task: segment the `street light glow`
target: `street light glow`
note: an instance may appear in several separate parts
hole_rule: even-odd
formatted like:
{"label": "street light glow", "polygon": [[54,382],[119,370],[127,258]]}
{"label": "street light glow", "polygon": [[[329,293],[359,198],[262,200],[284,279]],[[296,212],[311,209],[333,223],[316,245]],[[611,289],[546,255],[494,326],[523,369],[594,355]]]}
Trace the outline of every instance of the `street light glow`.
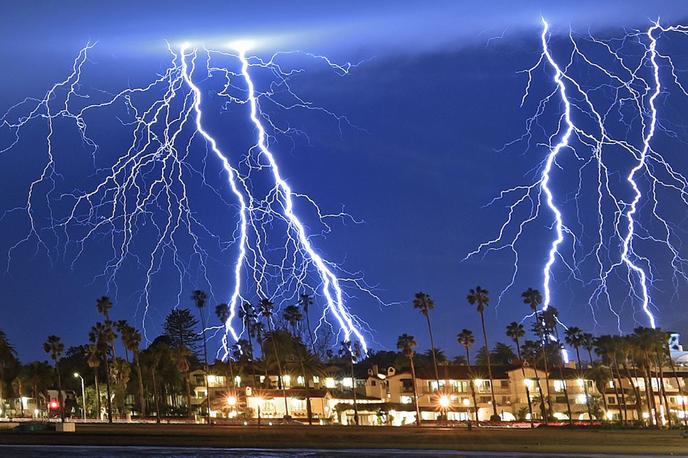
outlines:
{"label": "street light glow", "polygon": [[440,407],[444,409],[448,408],[450,405],[450,398],[446,395],[442,395],[441,397],[440,395],[439,401]]}

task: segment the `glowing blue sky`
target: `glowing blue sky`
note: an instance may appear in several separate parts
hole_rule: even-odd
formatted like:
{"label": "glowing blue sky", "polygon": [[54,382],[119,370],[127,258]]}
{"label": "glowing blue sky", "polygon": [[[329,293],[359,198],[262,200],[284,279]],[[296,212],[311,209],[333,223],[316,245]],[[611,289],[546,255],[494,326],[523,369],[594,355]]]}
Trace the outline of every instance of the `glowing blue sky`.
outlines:
{"label": "glowing blue sky", "polygon": [[[354,300],[351,307],[372,325],[382,346],[392,347],[397,335],[408,331],[426,347],[424,326],[408,304],[415,290],[426,290],[436,297],[437,344],[455,353],[455,332],[464,327],[478,330],[478,316],[464,302],[465,291],[479,283],[496,292],[509,277],[508,260],[498,258],[461,263],[460,259],[504,216],[481,209],[499,189],[519,183],[539,160],[518,150],[496,152],[499,147],[521,134],[526,112],[518,108],[525,81],[520,71],[537,60],[540,14],[547,17],[557,31],[593,29],[602,34],[645,25],[657,15],[670,22],[688,17],[682,2],[615,1],[540,2],[408,2],[391,1],[373,2],[238,2],[140,2],[19,2],[4,10],[0,22],[1,56],[5,65],[1,75],[0,110],[27,96],[38,94],[68,71],[74,54],[87,41],[99,41],[91,59],[97,75],[92,84],[108,88],[146,80],[166,65],[165,41],[198,40],[215,44],[242,37],[258,37],[265,41],[266,53],[276,48],[301,49],[330,55],[340,61],[369,59],[356,70],[335,82],[316,69],[298,82],[311,99],[348,117],[367,132],[346,129],[341,139],[328,120],[303,120],[312,144],[298,143],[296,151],[284,151],[280,162],[299,191],[310,193],[324,208],[339,209],[342,204],[355,216],[366,221],[364,225],[335,225],[333,234],[319,243],[322,251],[352,269],[361,269],[387,300],[406,302],[385,310],[365,300]],[[84,342],[89,325],[97,319],[93,303],[102,290],[100,284],[84,286],[89,268],[71,274],[28,254],[13,273],[3,277],[4,303],[14,311],[0,323],[25,357],[40,357],[39,341],[53,332],[64,336],[68,345]],[[516,293],[529,286],[539,286],[538,271],[544,252],[536,236],[525,245],[534,257],[524,260],[523,275],[509,301],[489,317],[495,340],[501,340],[504,323],[521,317],[524,310]],[[591,322],[569,284],[560,289],[559,308],[582,327],[591,328]],[[687,322],[678,299],[668,297],[659,324],[685,331]],[[10,190],[1,202],[3,208],[22,191],[19,178],[9,178]],[[3,159],[2,170],[26,167],[30,160]],[[16,236],[15,232],[0,228],[3,239]],[[612,331],[605,322],[599,331]]]}

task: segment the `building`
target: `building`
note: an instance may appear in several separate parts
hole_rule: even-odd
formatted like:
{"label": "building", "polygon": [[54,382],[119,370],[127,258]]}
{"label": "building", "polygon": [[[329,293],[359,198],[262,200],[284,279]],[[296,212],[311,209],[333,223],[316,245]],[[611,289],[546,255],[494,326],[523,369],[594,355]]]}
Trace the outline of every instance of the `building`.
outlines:
{"label": "building", "polygon": [[[646,376],[632,369],[624,369],[621,374],[607,369],[578,370],[572,362],[564,367],[551,369],[546,374],[544,369],[517,365],[492,367],[492,383],[486,366],[439,365],[437,381],[432,367],[416,368],[415,391],[422,421],[427,423],[440,422],[457,423],[478,420],[482,422],[489,421],[494,409],[503,421],[530,421],[529,399],[535,421],[543,421],[548,410],[547,397],[551,402],[552,417],[560,421],[612,420],[617,421],[649,421],[657,415],[666,423],[669,417],[688,421],[686,406],[688,402],[688,367],[676,366],[675,370],[666,370]],[[257,375],[256,388],[247,375],[214,374],[212,366],[206,382],[204,370],[190,372],[193,394],[192,403],[199,418],[207,414],[207,391],[210,391],[210,417],[225,421],[281,420],[288,414],[293,421],[323,423],[354,424],[357,416],[359,425],[410,425],[416,422],[413,378],[410,371],[389,367],[383,370],[375,366],[366,370],[356,369],[355,377],[335,368],[328,370],[325,376],[313,376],[307,382],[302,375],[283,374],[284,390],[280,387],[276,373]],[[492,392],[496,403],[493,409]],[[665,412],[664,403],[670,407]]]}

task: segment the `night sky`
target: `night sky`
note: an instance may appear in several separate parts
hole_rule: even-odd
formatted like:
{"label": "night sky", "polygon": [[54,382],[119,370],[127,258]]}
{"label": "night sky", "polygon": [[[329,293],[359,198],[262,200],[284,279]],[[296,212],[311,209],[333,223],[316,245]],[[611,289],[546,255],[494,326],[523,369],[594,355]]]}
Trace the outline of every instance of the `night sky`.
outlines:
{"label": "night sky", "polygon": [[[531,181],[545,150],[521,144],[500,148],[521,135],[537,100],[553,89],[546,73],[539,72],[532,103],[519,107],[527,77],[520,71],[533,65],[539,56],[540,15],[552,23],[554,47],[569,28],[606,37],[622,34],[624,29],[644,28],[659,15],[666,24],[688,20],[684,2],[608,1],[578,1],[556,6],[546,2],[391,2],[282,2],[165,2],[165,7],[149,2],[41,2],[25,1],[6,6],[0,18],[1,60],[0,112],[27,97],[40,95],[69,72],[74,57],[85,43],[97,41],[88,64],[88,87],[110,90],[143,83],[163,71],[168,63],[165,44],[189,40],[214,44],[246,37],[260,37],[266,45],[257,54],[296,49],[327,55],[337,62],[362,62],[345,77],[337,77],[317,62],[305,63],[306,71],[294,81],[297,89],[319,105],[346,116],[357,127],[339,126],[330,117],[276,112],[274,118],[299,127],[309,135],[276,141],[274,149],[284,174],[295,190],[310,195],[325,210],[337,212],[343,207],[363,224],[332,222],[332,233],[313,239],[320,253],[351,271],[361,271],[387,306],[354,291],[348,306],[373,329],[372,348],[393,350],[398,334],[415,334],[421,349],[428,347],[424,320],[410,305],[414,292],[428,291],[437,302],[433,316],[437,346],[457,354],[456,333],[463,328],[479,331],[479,315],[464,300],[468,289],[479,284],[494,293],[487,319],[493,342],[504,339],[504,326],[528,312],[519,293],[529,287],[541,288],[541,271],[550,235],[547,217],[533,227],[521,246],[523,255],[515,285],[497,308],[496,296],[511,278],[511,259],[505,252],[461,261],[480,242],[493,237],[506,214],[503,206],[483,208],[502,189]],[[48,334],[61,335],[68,346],[85,343],[89,327],[99,318],[94,302],[106,289],[103,279],[94,278],[103,268],[103,256],[96,247],[71,268],[69,260],[49,258],[29,244],[17,251],[8,271],[4,271],[8,248],[25,235],[27,221],[14,213],[0,222],[2,306],[0,329],[5,330],[24,361],[44,357],[40,347]],[[0,157],[3,184],[0,202],[3,211],[20,205],[46,158],[38,137],[26,134],[26,141]],[[597,311],[597,326],[587,305],[587,290],[561,270],[555,270],[554,304],[560,309],[563,322],[598,332],[615,332],[614,318],[603,310]],[[659,327],[688,333],[684,304],[685,283],[673,288],[669,272],[660,264],[654,293]],[[112,317],[136,322],[140,315],[135,295],[142,273],[132,268],[121,281]],[[249,141],[251,133],[231,114],[208,119],[219,137],[236,148]],[[155,310],[147,326],[151,337],[157,335],[161,319],[177,299],[163,288],[155,294]],[[210,303],[220,303],[229,288],[226,266],[216,263],[212,276],[217,295]],[[78,140],[65,135],[58,143],[69,159],[82,147]],[[76,158],[64,180],[79,180],[90,173]],[[214,203],[199,203],[198,212],[220,228]],[[630,306],[619,303],[625,332],[636,324]],[[684,74],[688,69],[686,50],[676,43],[667,46],[680,57]],[[95,129],[115,142],[123,135],[103,123]],[[203,284],[190,280],[186,286],[181,305],[191,306],[190,292]],[[680,223],[687,209],[667,202],[667,211]],[[667,114],[679,120],[686,104],[667,107]],[[669,158],[685,149],[685,142],[667,146]],[[688,171],[688,162],[678,156],[676,167]],[[104,144],[103,155],[113,151]]]}

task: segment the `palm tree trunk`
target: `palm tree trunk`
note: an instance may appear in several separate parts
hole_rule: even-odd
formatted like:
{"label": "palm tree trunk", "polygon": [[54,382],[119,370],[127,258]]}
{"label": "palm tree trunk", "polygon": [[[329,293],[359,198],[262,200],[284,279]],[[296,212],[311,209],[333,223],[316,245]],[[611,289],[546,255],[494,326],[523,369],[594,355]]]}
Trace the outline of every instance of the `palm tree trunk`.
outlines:
{"label": "palm tree trunk", "polygon": [[134,351],[134,358],[136,366],[137,372],[138,383],[139,395],[139,401],[141,414],[144,418],[147,414],[147,410],[146,406],[144,389],[142,371],[140,363],[140,356],[138,351]]}
{"label": "palm tree trunk", "polygon": [[[592,421],[592,417],[589,394],[587,387],[587,381],[581,377],[583,381],[584,391],[585,396],[586,400],[586,405],[589,421]],[[578,346],[575,346],[578,364],[580,373],[582,374],[582,363]],[[603,392],[603,396],[605,407],[606,412],[606,399]]]}
{"label": "palm tree trunk", "polygon": [[314,345],[314,337],[311,326],[308,310],[306,307],[304,311],[305,312],[306,320],[309,334],[311,350],[315,356],[316,353]]}
{"label": "palm tree trunk", "polygon": [[256,388],[256,377],[254,357],[253,340],[253,332],[251,324],[251,320],[250,318],[246,320],[247,326],[250,357],[249,361],[252,378],[251,388]]}
{"label": "palm tree trunk", "polygon": [[208,355],[207,349],[206,332],[205,316],[201,307],[198,308],[201,317],[202,333],[203,342],[204,360],[205,383],[206,393],[206,407],[207,411],[206,418],[207,424],[211,424],[210,415],[210,393],[208,380],[209,376]]}
{"label": "palm tree trunk", "polygon": [[413,356],[409,356],[409,360],[412,374],[412,385],[414,400],[414,404],[416,412],[416,422],[417,426],[421,426],[421,421],[420,408],[418,403],[418,399],[416,385],[416,376],[415,367],[413,359]]}
{"label": "palm tree trunk", "polygon": [[187,406],[188,416],[191,417],[192,415],[192,407],[191,390],[189,376],[189,372],[187,371],[183,373],[185,382],[185,392],[187,400]]}
{"label": "palm tree trunk", "polygon": [[154,400],[156,412],[156,423],[161,423],[160,412],[159,395],[158,390],[158,386],[156,376],[156,369],[157,363],[151,370],[152,381],[153,385],[153,390]]}
{"label": "palm tree trunk", "polygon": [[[628,417],[627,407],[625,399],[625,395],[622,383],[622,379],[616,358],[613,358],[612,363],[610,367],[612,378],[612,383],[615,395],[617,402],[617,406],[620,399],[623,409],[619,408],[620,416],[622,420],[622,424],[626,424]],[[615,380],[614,368],[616,372],[617,379]],[[619,386],[621,389],[621,393],[619,396]]]}
{"label": "palm tree trunk", "polygon": [[548,413],[546,405],[546,399],[541,386],[539,374],[534,360],[533,368],[535,372],[535,379],[539,395],[540,395],[541,412],[545,425],[548,425]]}
{"label": "palm tree trunk", "polygon": [[660,425],[659,419],[654,404],[654,394],[653,389],[651,383],[651,379],[649,371],[647,367],[646,361],[642,361],[643,378],[645,387],[648,410],[651,419],[650,423],[654,423],[658,428]]}
{"label": "palm tree trunk", "polygon": [[354,412],[354,420],[356,425],[359,426],[359,419],[357,402],[356,383],[354,371],[354,361],[352,355],[351,362],[351,367],[352,389],[353,404]]}
{"label": "palm tree trunk", "polygon": [[[469,382],[471,390],[472,397],[474,409],[474,414],[475,418],[476,426],[479,426],[479,416],[477,398],[474,384],[473,377],[469,375]],[[468,346],[465,347],[466,352],[466,356],[467,364],[470,371],[470,356]]]}
{"label": "palm tree trunk", "polygon": [[433,336],[429,312],[425,313],[429,334],[431,345],[433,365],[434,369],[435,378],[437,385],[437,390],[439,393],[440,387],[439,380],[438,367],[436,359],[436,351],[434,341],[434,336]]}
{"label": "palm tree trunk", "polygon": [[299,354],[299,361],[304,379],[304,383],[306,403],[307,419],[309,425],[312,425],[312,410],[309,384],[308,382],[309,378],[304,366],[303,357]]}
{"label": "palm tree trunk", "polygon": [[101,419],[101,396],[99,384],[99,380],[98,375],[99,367],[96,367],[94,371],[95,377],[94,376],[95,380],[96,402],[96,419],[99,420]]}
{"label": "palm tree trunk", "polygon": [[[528,384],[525,384],[525,390],[527,399],[528,407],[530,418],[530,422],[531,428],[534,428],[534,420],[533,416],[532,403],[529,390]],[[523,377],[525,382],[526,378],[526,374],[522,359],[520,347],[520,343],[517,337],[514,339],[517,349],[517,354],[518,358],[521,363],[521,368]]]}
{"label": "palm tree trunk", "polygon": [[282,392],[284,398],[285,414],[285,418],[289,417],[288,403],[287,398],[286,388],[283,382],[282,375],[282,368],[279,354],[275,338],[276,337],[270,321],[268,318],[269,329],[272,335],[271,338],[273,349],[274,354],[277,362],[278,370],[278,385]]}
{"label": "palm tree trunk", "polygon": [[[563,359],[561,359],[558,368],[559,373],[562,384],[565,400],[566,400],[567,412],[569,419],[569,424],[573,423],[572,413],[571,409],[570,400],[568,395],[567,382],[563,374]],[[558,333],[558,329],[555,325],[554,329],[555,333],[555,337],[557,342],[560,353],[561,353],[561,341]]]}
{"label": "palm tree trunk", "polygon": [[110,374],[110,366],[109,359],[107,354],[104,355],[106,370],[106,375],[107,405],[108,423],[113,423],[112,414],[111,391]]}
{"label": "palm tree trunk", "polygon": [[567,412],[569,419],[569,424],[573,423],[572,413],[571,409],[570,400],[568,394],[567,383],[563,375],[562,363],[558,365],[559,373],[562,384],[563,391],[566,403],[567,408]]}
{"label": "palm tree trunk", "polygon": [[667,397],[664,382],[664,378],[663,365],[660,356],[659,352],[657,350],[656,355],[657,364],[659,375],[659,386],[664,407],[665,415],[667,419],[669,429],[673,428],[672,427],[672,422],[670,408]]}
{"label": "palm tree trunk", "polygon": [[496,400],[494,392],[494,387],[492,371],[491,366],[490,349],[488,341],[484,317],[484,312],[480,310],[481,321],[486,351],[488,370],[488,375],[490,380],[491,398],[492,398],[493,416],[492,421],[496,421],[496,417],[498,417],[497,409]]}
{"label": "palm tree trunk", "polygon": [[630,385],[633,390],[635,399],[635,403],[636,413],[638,421],[643,421],[642,414],[642,398],[640,390],[633,381],[633,377],[631,375],[628,365],[624,362],[623,366],[626,373],[627,380],[628,380]]}
{"label": "palm tree trunk", "polygon": [[65,419],[64,404],[64,397],[62,391],[62,385],[61,374],[59,368],[59,363],[57,359],[55,361],[55,369],[57,377],[58,383],[58,401],[60,408],[60,412],[61,420],[64,424]]}
{"label": "palm tree trunk", "polygon": [[[543,337],[541,343],[542,355],[544,367],[546,385],[546,389],[547,397],[546,395],[547,405],[547,418],[545,422],[547,425],[549,418],[553,417],[553,410],[552,406],[551,397],[549,375],[548,362],[545,337]],[[536,307],[532,307],[535,313],[536,324],[541,324],[538,312]]]}

